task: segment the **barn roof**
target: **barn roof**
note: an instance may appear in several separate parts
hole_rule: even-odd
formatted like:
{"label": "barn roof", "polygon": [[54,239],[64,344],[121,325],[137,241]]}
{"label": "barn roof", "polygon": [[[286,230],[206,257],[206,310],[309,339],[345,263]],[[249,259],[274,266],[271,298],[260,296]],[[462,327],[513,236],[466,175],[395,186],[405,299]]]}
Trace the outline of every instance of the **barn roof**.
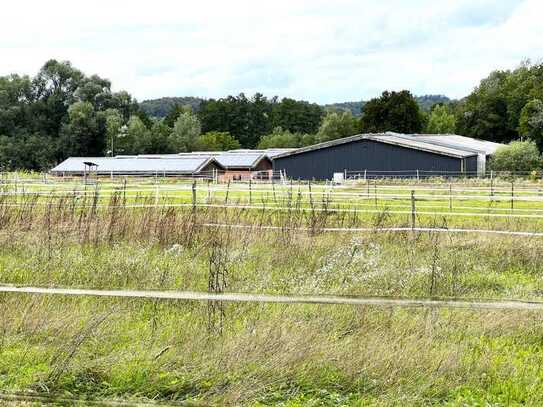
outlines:
{"label": "barn roof", "polygon": [[[264,159],[270,159],[266,151],[268,150],[232,150],[230,151],[213,151],[209,152],[203,151],[192,152],[173,154],[149,154],[136,156],[137,158],[158,159],[172,159],[181,158],[185,159],[200,158],[214,158],[219,164],[225,168],[240,169],[247,169],[249,170],[255,167]],[[117,156],[117,158],[121,158],[121,156]]]}
{"label": "barn roof", "polygon": [[389,132],[384,133],[379,133],[361,134],[325,142],[289,151],[275,156],[274,159],[300,154],[306,152],[317,150],[361,140],[372,140],[380,142],[433,153],[460,158],[468,157],[480,154],[493,154],[502,144],[495,143],[479,140],[457,135],[436,135],[414,134],[404,134]]}
{"label": "barn roof", "polygon": [[123,156],[119,157],[70,157],[52,169],[51,172],[83,172],[85,167],[83,162],[90,161],[97,164],[97,173],[149,173],[190,174],[198,173],[210,163],[215,163],[217,166],[222,167],[213,157],[183,157],[163,159],[139,157],[132,157]]}

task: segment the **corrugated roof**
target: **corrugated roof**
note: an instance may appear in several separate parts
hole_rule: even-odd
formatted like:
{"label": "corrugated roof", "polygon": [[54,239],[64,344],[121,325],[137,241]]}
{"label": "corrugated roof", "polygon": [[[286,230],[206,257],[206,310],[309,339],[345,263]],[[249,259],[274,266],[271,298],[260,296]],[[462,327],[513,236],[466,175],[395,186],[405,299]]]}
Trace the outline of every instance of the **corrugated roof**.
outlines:
{"label": "corrugated roof", "polygon": [[172,159],[142,158],[97,157],[70,157],[52,169],[51,172],[83,172],[85,168],[84,162],[89,161],[98,165],[97,172],[108,174],[112,172],[117,173],[152,173],[154,172],[176,174],[190,174],[197,173],[210,162],[217,162],[212,157],[192,157]]}
{"label": "corrugated roof", "polygon": [[215,157],[217,161],[226,168],[252,168],[256,166],[261,160],[266,158],[266,155],[262,153],[233,153],[227,152]]}
{"label": "corrugated roof", "polygon": [[310,151],[317,150],[360,140],[373,140],[381,142],[438,154],[461,158],[472,156],[481,153],[490,154],[494,153],[496,149],[502,145],[497,143],[493,143],[456,135],[432,135],[404,134],[388,132],[384,133],[361,134],[339,139],[329,141],[283,153],[275,156],[274,159],[299,154]]}
{"label": "corrugated roof", "polygon": [[[484,153],[488,155],[493,154],[498,148],[503,146],[503,144],[491,142],[453,134],[417,134],[413,135],[399,135],[403,137],[410,137],[424,142],[454,148],[459,148],[468,151],[472,151],[478,153]],[[390,134],[396,134],[395,132]]]}

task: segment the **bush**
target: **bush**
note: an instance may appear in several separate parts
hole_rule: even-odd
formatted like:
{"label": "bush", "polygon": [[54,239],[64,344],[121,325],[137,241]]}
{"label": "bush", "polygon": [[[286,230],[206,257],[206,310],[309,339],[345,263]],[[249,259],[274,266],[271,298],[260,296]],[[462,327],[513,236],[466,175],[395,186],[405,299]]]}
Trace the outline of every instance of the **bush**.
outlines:
{"label": "bush", "polygon": [[499,148],[495,153],[489,163],[490,169],[497,171],[501,171],[530,172],[541,168],[541,157],[536,144],[532,141],[512,141],[509,145]]}

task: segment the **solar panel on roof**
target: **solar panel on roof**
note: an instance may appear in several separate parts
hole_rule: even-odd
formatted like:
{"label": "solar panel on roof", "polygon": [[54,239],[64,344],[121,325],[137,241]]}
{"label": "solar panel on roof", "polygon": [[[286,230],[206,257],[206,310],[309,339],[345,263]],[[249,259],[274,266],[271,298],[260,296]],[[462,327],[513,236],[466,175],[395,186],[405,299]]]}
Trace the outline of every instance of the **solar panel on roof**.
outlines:
{"label": "solar panel on roof", "polygon": [[71,157],[52,169],[53,172],[83,172],[86,161],[91,161],[97,165],[99,173],[149,173],[158,172],[165,173],[184,173],[188,174],[196,172],[208,162],[210,158],[186,158],[170,159],[142,158],[123,158],[97,157],[88,158],[80,157]]}

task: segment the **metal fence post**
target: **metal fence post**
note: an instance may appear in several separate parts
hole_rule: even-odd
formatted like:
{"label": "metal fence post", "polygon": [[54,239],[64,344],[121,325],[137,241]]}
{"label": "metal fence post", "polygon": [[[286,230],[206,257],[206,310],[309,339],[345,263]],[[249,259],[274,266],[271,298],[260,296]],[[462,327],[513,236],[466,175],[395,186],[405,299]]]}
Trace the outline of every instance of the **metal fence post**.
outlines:
{"label": "metal fence post", "polygon": [[194,180],[192,184],[192,207],[194,211],[196,208],[196,181]]}
{"label": "metal fence post", "polygon": [[376,180],[374,180],[374,204],[376,208],[377,206],[377,189]]}
{"label": "metal fence post", "polygon": [[415,192],[413,189],[411,192],[411,228],[413,233],[416,225],[416,207]]}
{"label": "metal fence post", "polygon": [[449,209],[451,212],[453,208],[452,191],[452,185],[453,184],[449,183]]}

